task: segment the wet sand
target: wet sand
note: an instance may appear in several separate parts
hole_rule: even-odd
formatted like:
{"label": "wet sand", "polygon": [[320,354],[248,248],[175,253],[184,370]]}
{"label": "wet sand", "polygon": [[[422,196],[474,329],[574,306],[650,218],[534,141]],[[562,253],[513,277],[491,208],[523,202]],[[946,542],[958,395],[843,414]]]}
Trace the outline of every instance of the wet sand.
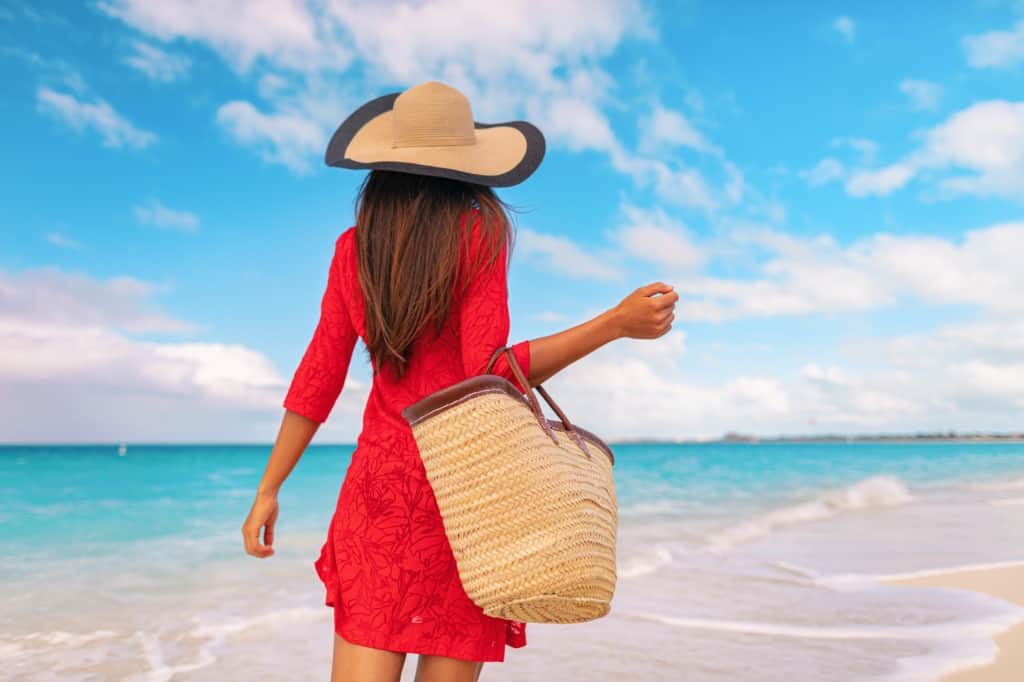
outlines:
{"label": "wet sand", "polygon": [[[934,587],[970,590],[987,594],[1019,605],[1024,606],[1024,565],[1011,566],[972,570],[965,570],[897,580],[889,580],[885,582],[907,586]],[[940,682],[1024,682],[1024,621],[995,637],[999,650],[996,660],[989,664],[970,668],[943,676]]]}

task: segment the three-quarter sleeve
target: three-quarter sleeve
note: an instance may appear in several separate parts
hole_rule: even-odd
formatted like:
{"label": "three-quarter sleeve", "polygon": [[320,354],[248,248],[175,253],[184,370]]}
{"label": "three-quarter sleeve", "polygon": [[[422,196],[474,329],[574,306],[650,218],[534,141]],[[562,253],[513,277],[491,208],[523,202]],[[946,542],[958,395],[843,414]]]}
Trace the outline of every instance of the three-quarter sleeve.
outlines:
{"label": "three-quarter sleeve", "polygon": [[334,255],[331,262],[326,288],[321,301],[321,315],[313,336],[295,372],[283,403],[286,409],[322,423],[327,419],[345,383],[353,351],[358,335],[353,325],[346,305],[341,286],[342,281],[341,256],[343,240],[340,236],[336,241]]}
{"label": "three-quarter sleeve", "polygon": [[[503,242],[500,252],[489,268],[479,272],[469,285],[462,300],[460,325],[462,358],[467,377],[484,373],[487,364],[496,349],[509,344],[510,320],[508,305],[507,262],[508,242]],[[528,340],[522,340],[510,346],[525,377],[529,378],[530,366],[530,349]],[[527,389],[516,379],[504,353],[501,353],[491,368],[490,373],[500,375],[511,381],[524,394]],[[471,258],[479,251],[481,235],[479,214],[474,214],[471,230]]]}

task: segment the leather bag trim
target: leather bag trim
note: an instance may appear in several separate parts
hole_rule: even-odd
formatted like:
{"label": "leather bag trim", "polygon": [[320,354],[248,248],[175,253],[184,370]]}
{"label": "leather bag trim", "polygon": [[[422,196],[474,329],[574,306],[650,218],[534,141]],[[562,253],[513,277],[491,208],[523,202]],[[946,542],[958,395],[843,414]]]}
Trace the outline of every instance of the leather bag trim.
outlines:
{"label": "leather bag trim", "polygon": [[[401,414],[411,427],[428,419],[438,413],[444,411],[476,396],[488,393],[502,393],[522,402],[533,413],[527,398],[512,382],[502,376],[494,374],[482,374],[467,378],[424,397],[412,403],[402,410]],[[572,427],[585,440],[593,443],[606,453],[611,463],[614,464],[614,456],[609,446],[597,435],[573,423]],[[554,420],[545,418],[551,428],[566,432],[565,427],[560,420]]]}

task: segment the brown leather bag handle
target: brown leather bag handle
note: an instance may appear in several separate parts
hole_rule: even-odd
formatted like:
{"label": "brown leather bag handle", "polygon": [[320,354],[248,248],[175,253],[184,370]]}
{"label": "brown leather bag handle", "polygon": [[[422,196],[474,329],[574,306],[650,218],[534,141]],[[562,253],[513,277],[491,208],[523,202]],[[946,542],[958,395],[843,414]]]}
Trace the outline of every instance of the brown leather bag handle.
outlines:
{"label": "brown leather bag handle", "polygon": [[507,352],[507,356],[510,367],[514,375],[525,389],[525,396],[527,397],[529,404],[542,428],[557,446],[558,442],[557,437],[553,432],[541,408],[539,403],[528,382],[511,349],[505,345],[497,349],[492,356],[484,372],[489,373],[501,352]]}
{"label": "brown leather bag handle", "polygon": [[590,452],[583,439],[575,427],[571,425],[566,415],[557,405],[542,385],[538,384],[535,388],[556,413],[563,424],[568,435],[572,437],[583,452],[589,456]]}
{"label": "brown leather bag handle", "polygon": [[[514,375],[527,392],[527,397],[539,422],[557,446],[558,440],[552,432],[547,419],[544,415],[529,383],[511,347],[507,346],[502,346],[495,351],[488,364],[485,373],[489,373],[498,356],[501,352],[505,353],[509,365]],[[569,421],[566,415],[557,405],[542,385],[538,384],[535,388],[556,413],[563,425],[565,431],[577,444],[584,453],[590,456],[589,450],[585,444],[583,439]]]}
{"label": "brown leather bag handle", "polygon": [[496,361],[500,354],[505,350],[506,346],[500,346],[493,352],[491,357],[485,369],[484,373],[490,373],[491,369]]}

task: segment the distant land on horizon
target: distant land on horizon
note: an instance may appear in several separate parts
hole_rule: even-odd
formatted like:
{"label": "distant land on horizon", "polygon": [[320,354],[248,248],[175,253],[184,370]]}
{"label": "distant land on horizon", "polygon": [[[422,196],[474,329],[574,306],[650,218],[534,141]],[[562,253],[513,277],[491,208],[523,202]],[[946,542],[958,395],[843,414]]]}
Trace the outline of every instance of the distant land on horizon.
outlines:
{"label": "distant land on horizon", "polygon": [[806,434],[763,436],[733,432],[729,432],[718,438],[669,439],[645,438],[609,440],[609,445],[634,444],[722,443],[762,443],[785,442],[905,442],[928,441],[970,442],[985,441],[1012,442],[1024,442],[1024,432],[995,433],[991,432],[982,432],[960,433],[953,431],[943,432],[857,434]]}

